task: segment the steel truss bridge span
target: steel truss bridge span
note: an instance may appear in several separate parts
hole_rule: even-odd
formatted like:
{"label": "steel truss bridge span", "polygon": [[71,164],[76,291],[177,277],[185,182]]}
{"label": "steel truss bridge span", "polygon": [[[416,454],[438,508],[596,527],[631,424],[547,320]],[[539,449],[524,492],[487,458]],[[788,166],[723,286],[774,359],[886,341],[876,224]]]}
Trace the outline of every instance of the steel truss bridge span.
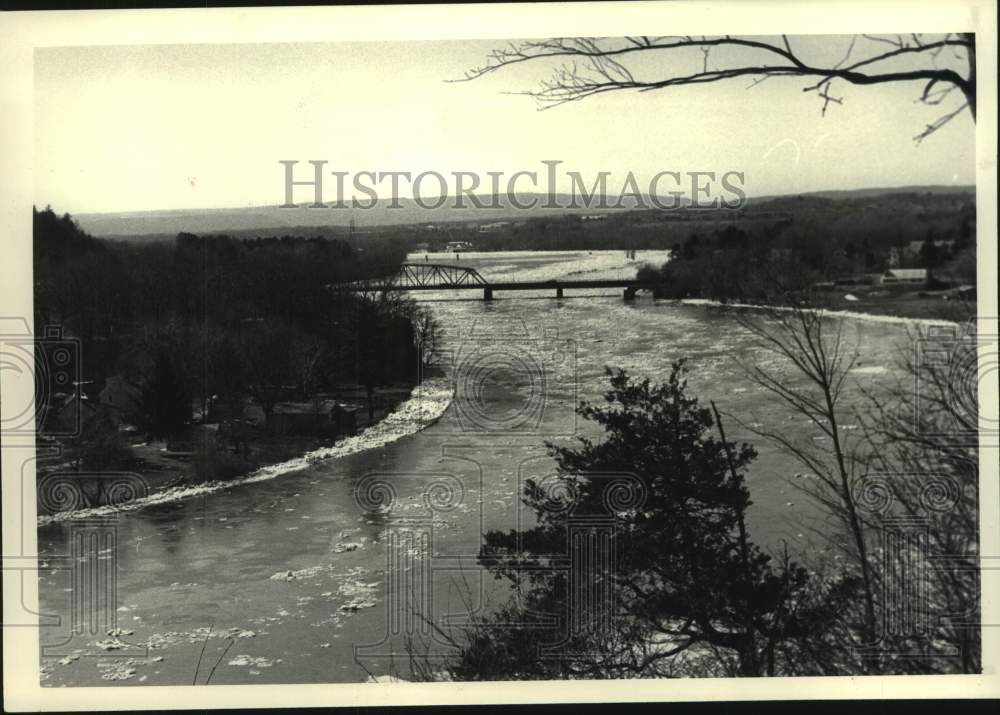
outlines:
{"label": "steel truss bridge span", "polygon": [[415,291],[426,290],[483,290],[483,300],[492,300],[496,291],[554,290],[556,297],[563,298],[565,289],[622,288],[624,300],[633,300],[638,290],[652,289],[655,283],[634,279],[564,279],[541,281],[489,281],[473,268],[461,265],[408,263],[402,265],[399,273],[393,276],[330,285],[332,291],[350,293]]}

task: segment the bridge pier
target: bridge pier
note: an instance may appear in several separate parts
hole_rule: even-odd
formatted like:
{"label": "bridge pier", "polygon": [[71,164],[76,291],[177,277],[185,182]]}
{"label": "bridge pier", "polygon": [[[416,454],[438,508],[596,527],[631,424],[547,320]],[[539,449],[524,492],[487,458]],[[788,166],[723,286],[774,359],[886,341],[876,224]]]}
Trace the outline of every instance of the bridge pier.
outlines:
{"label": "bridge pier", "polygon": [[556,295],[557,299],[560,299],[564,297],[563,291],[563,287],[558,287],[556,290]]}
{"label": "bridge pier", "polygon": [[488,302],[493,300],[493,290],[489,287],[484,288],[483,300]]}
{"label": "bridge pier", "polygon": [[630,286],[624,289],[624,300],[627,302],[634,301],[638,288]]}

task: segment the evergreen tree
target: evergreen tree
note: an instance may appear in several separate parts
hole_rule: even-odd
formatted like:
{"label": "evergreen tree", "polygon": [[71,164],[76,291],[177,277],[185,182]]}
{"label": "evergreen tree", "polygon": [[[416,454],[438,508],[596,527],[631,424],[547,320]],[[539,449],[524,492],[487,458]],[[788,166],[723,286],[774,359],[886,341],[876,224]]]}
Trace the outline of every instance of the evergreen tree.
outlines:
{"label": "evergreen tree", "polygon": [[[749,539],[745,518],[750,499],[743,475],[757,453],[750,445],[733,446],[713,434],[714,414],[687,395],[684,362],[677,362],[665,384],[632,380],[624,371],[608,372],[611,384],[604,406],[581,403],[579,415],[604,427],[606,439],[598,443],[582,437],[578,447],[548,445],[559,467],[557,484],[528,482],[523,500],[536,514],[538,525],[526,531],[489,532],[479,560],[518,589],[519,599],[471,632],[451,670],[455,678],[598,677],[661,676],[671,673],[670,661],[679,655],[714,658],[720,652],[731,674],[750,676],[792,671],[794,642],[817,631],[831,602],[811,607],[817,592],[804,569],[785,558],[779,567]],[[588,543],[592,559],[587,573],[557,573],[546,567],[555,555],[568,552],[567,529],[580,519],[610,512],[615,526],[611,540]],[[623,504],[608,492],[608,474],[634,474],[645,494],[641,504]],[[540,622],[537,613],[565,613],[570,632],[557,632]],[[572,508],[553,508],[553,494],[572,495]],[[563,638],[549,657],[539,657],[539,646],[551,645]]]}
{"label": "evergreen tree", "polygon": [[157,352],[151,375],[144,385],[140,402],[140,410],[144,428],[154,437],[174,437],[191,417],[191,400],[189,391],[179,362],[166,347],[161,346]]}

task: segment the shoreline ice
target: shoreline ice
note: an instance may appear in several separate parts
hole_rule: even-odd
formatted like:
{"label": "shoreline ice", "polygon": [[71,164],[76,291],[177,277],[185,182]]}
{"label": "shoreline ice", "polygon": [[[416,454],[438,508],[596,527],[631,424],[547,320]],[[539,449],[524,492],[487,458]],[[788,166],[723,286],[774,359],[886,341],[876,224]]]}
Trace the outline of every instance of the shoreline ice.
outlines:
{"label": "shoreline ice", "polygon": [[[923,326],[940,326],[951,327],[962,324],[949,320],[929,318],[916,318],[842,310],[824,309],[817,309],[822,315],[871,322]],[[724,303],[716,300],[697,298],[684,298],[682,299],[663,299],[676,303],[684,305],[758,310],[791,311],[792,307],[736,303]]]}
{"label": "shoreline ice", "polygon": [[318,462],[338,458],[381,447],[421,431],[441,418],[452,402],[453,392],[447,378],[434,378],[417,385],[407,399],[381,421],[369,427],[359,434],[348,437],[331,446],[317,449],[293,459],[261,467],[247,475],[232,480],[207,482],[190,486],[175,487],[124,503],[37,516],[37,526],[43,526],[52,523],[138,510],[145,507],[213,493],[238,486],[265,481],[290,473],[301,471]]}

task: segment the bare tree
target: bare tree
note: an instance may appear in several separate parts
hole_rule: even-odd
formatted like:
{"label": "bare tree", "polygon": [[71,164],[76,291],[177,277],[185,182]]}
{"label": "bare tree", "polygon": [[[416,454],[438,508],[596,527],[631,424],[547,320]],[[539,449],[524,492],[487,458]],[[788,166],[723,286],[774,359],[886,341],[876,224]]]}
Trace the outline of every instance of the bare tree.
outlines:
{"label": "bare tree", "polygon": [[[537,89],[524,92],[546,108],[612,91],[627,90],[647,91],[679,86],[702,84],[744,77],[752,79],[749,88],[775,77],[794,77],[809,80],[803,91],[816,93],[822,100],[823,115],[831,103],[842,104],[844,97],[831,94],[835,82],[841,81],[861,86],[900,82],[922,82],[923,88],[916,101],[933,106],[941,105],[956,89],[965,101],[941,115],[914,138],[919,142],[968,109],[974,121],[976,114],[976,50],[974,33],[949,33],[941,35],[857,35],[844,38],[844,54],[837,63],[812,62],[786,34],[774,39],[755,36],[642,36],[618,38],[555,38],[523,41],[493,50],[484,64],[467,71],[462,81],[476,79],[513,64],[550,60],[558,62],[550,78],[541,82]],[[669,55],[670,63],[661,62],[664,55]],[[652,54],[660,62],[647,61]]]}
{"label": "bare tree", "polygon": [[[398,359],[405,340],[407,344],[412,343],[414,356],[419,348],[414,332],[416,327],[413,320],[417,310],[415,302],[400,292],[374,289],[357,295],[352,303],[352,313],[349,338],[354,360],[358,382],[365,387],[369,421],[374,423],[375,417],[374,393],[377,387],[386,384],[399,374],[400,363],[391,363],[389,359]],[[408,369],[417,367],[413,362],[404,366]]]}
{"label": "bare tree", "polygon": [[[979,672],[981,665],[978,609],[980,589],[978,562],[978,385],[977,344],[982,339],[973,328],[936,337],[914,332],[899,364],[904,381],[861,391],[868,404],[856,418],[861,429],[853,433],[843,429],[847,408],[841,402],[858,353],[843,341],[844,322],[799,304],[737,315],[737,319],[755,337],[757,345],[793,368],[791,373],[740,361],[751,380],[784,401],[818,430],[823,440],[796,439],[783,430],[740,423],[750,431],[770,439],[806,467],[815,480],[796,483],[843,525],[852,543],[843,551],[858,564],[865,599],[861,657],[867,668],[920,673],[931,659],[941,671]],[[901,587],[925,594],[927,600],[906,605],[923,625],[908,633],[891,633],[894,644],[879,657],[870,648],[884,635],[876,617],[893,618]],[[871,543],[873,534],[883,534],[894,522],[918,524],[928,536],[925,547],[912,542],[901,551]],[[917,561],[926,565],[922,576],[914,565]],[[823,533],[838,548],[842,544]]]}
{"label": "bare tree", "polygon": [[981,666],[980,620],[978,610],[980,596],[978,522],[979,457],[977,334],[974,329],[943,340],[927,336],[926,331],[911,333],[910,349],[902,352],[899,365],[906,381],[867,393],[870,408],[862,423],[868,444],[867,471],[879,478],[877,488],[884,489],[884,511],[887,516],[902,516],[924,525],[929,539],[927,551],[935,556],[928,575],[924,616],[934,637],[927,639],[931,653],[942,662],[952,661],[962,673],[980,673]]}
{"label": "bare tree", "polygon": [[319,340],[297,328],[275,319],[267,319],[244,330],[241,336],[241,348],[247,371],[247,391],[257,400],[269,425],[275,407],[285,396],[291,387],[307,393],[314,382],[317,366],[323,355],[323,345]]}
{"label": "bare tree", "polygon": [[295,330],[288,346],[290,369],[290,373],[294,379],[296,387],[301,394],[306,397],[310,396],[316,383],[319,366],[326,353],[325,347],[321,341],[314,336]]}
{"label": "bare tree", "polygon": [[440,346],[441,332],[439,323],[431,311],[424,306],[415,306],[410,317],[414,335],[413,337],[422,373],[432,364]]}
{"label": "bare tree", "polygon": [[752,335],[758,348],[779,358],[793,369],[793,375],[806,379],[803,385],[780,372],[762,367],[760,362],[738,361],[750,380],[779,398],[818,429],[822,438],[829,441],[830,449],[817,447],[814,440],[798,440],[779,429],[742,424],[753,432],[770,440],[796,459],[818,479],[818,488],[809,491],[828,512],[843,523],[852,544],[847,553],[859,566],[864,599],[863,643],[871,645],[877,641],[874,577],[865,536],[865,525],[857,504],[854,488],[860,463],[841,423],[842,409],[841,400],[849,372],[856,363],[857,353],[843,343],[843,321],[832,322],[820,312],[797,304],[784,308],[771,308],[759,313],[738,313],[737,319]]}

